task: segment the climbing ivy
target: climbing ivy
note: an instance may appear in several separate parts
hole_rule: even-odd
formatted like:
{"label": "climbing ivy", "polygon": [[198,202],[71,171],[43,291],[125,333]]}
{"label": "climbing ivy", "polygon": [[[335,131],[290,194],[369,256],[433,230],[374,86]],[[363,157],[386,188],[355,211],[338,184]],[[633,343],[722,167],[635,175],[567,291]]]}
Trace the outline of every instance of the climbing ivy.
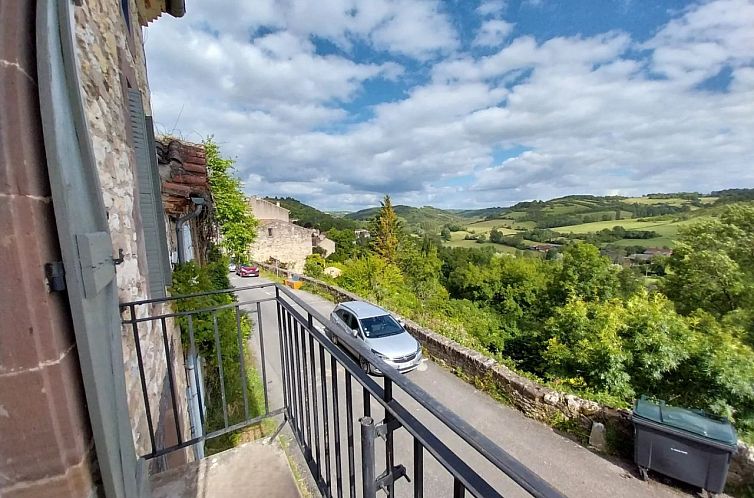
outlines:
{"label": "climbing ivy", "polygon": [[241,181],[236,174],[233,160],[222,157],[220,149],[213,137],[209,137],[204,142],[210,185],[214,201],[215,217],[222,238],[221,244],[229,256],[238,262],[245,262],[248,257],[248,251],[256,236],[258,222],[253,216],[244,194]]}

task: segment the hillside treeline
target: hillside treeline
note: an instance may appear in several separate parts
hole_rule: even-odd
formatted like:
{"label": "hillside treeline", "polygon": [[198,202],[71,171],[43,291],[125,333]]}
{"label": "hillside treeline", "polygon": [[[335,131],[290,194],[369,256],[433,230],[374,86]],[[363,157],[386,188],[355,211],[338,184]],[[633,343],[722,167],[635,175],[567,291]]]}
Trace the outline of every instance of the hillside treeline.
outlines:
{"label": "hillside treeline", "polygon": [[719,217],[685,227],[666,266],[667,274],[651,292],[633,269],[615,265],[592,244],[575,241],[564,246],[560,260],[503,256],[489,249],[439,248],[430,239],[406,235],[387,196],[370,229],[373,235],[369,244],[352,244],[340,249],[333,264],[313,255],[306,270],[318,277],[325,265],[337,265],[343,273],[333,282],[497,359],[551,386],[615,405],[626,406],[643,393],[679,405],[703,409],[732,418],[744,436],[751,439],[754,428],[754,251],[754,206],[729,205]]}

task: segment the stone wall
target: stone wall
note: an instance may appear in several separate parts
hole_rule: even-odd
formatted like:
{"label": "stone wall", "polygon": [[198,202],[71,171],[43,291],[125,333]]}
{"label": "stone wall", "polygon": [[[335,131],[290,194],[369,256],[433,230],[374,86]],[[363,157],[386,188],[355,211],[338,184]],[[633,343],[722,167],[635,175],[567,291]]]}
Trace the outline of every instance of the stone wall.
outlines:
{"label": "stone wall", "polygon": [[[135,160],[131,137],[125,90],[127,86],[141,90],[146,115],[151,115],[142,33],[134,0],[130,1],[131,25],[127,26],[118,0],[84,2],[75,9],[75,28],[79,66],[86,117],[95,156],[105,207],[107,209],[114,254],[123,249],[125,261],[115,268],[121,303],[150,297],[146,277],[148,271],[138,201]],[[155,428],[161,430],[158,421],[167,419],[159,410],[162,394],[167,388],[165,354],[161,333],[150,321],[138,328]],[[147,449],[146,417],[138,372],[133,331],[126,327],[123,331],[123,348],[127,387],[135,444],[140,455]],[[185,378],[182,354],[176,354],[177,361],[175,365],[177,393],[185,415]],[[168,320],[167,329],[170,343],[180,345],[178,329]],[[136,312],[139,317],[164,312],[163,306],[155,306],[150,311],[144,307]],[[187,415],[183,418],[182,427],[188,427]]]}
{"label": "stone wall", "polygon": [[332,240],[320,235],[316,239],[316,246],[319,247],[325,251],[324,257],[326,257],[330,255],[335,252],[336,246],[335,242]]}
{"label": "stone wall", "polygon": [[67,295],[63,292],[50,292],[45,278],[44,264],[62,259],[48,177],[39,105],[35,32],[38,2],[0,1],[0,159],[0,276],[0,414],[0,495],[4,498],[77,498],[98,496],[102,489],[97,486],[97,466],[79,359]]}
{"label": "stone wall", "polygon": [[290,221],[289,216],[289,211],[286,209],[279,206],[279,203],[273,203],[256,197],[252,197],[247,200],[255,218],[262,220],[277,220],[286,222]]}
{"label": "stone wall", "polygon": [[253,261],[265,262],[272,258],[286,264],[289,269],[299,272],[303,271],[306,257],[312,253],[312,230],[288,222],[276,220],[260,220],[257,237],[250,250],[250,256]]}
{"label": "stone wall", "polygon": [[[576,423],[587,432],[595,421],[604,424],[608,432],[608,441],[617,446],[612,449],[625,457],[631,458],[633,454],[633,428],[630,411],[601,405],[595,402],[550,389],[520,375],[494,360],[474,350],[460,345],[446,337],[405,318],[406,329],[418,340],[429,355],[452,368],[460,370],[464,376],[493,388],[496,394],[530,417],[550,425],[565,420]],[[737,452],[733,455],[728,475],[728,484],[737,487],[754,486],[754,449],[739,440]],[[364,299],[357,295],[333,285],[305,276],[298,276],[303,280],[329,294],[335,302]],[[276,269],[265,265],[260,265],[270,270]]]}

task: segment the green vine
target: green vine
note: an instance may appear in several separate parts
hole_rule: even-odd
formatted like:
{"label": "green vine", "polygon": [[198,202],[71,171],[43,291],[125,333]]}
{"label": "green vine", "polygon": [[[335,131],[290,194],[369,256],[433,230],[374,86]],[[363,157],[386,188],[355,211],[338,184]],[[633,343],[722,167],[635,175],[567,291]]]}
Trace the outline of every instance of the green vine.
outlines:
{"label": "green vine", "polygon": [[[247,397],[251,417],[263,414],[263,387],[246,346],[252,330],[251,320],[244,310],[233,306],[235,299],[232,294],[221,293],[177,300],[175,306],[177,312],[192,311],[230,305],[215,311],[192,313],[190,320],[196,351],[204,361],[205,401],[207,408],[206,431],[210,432],[224,427],[224,418],[222,406],[222,385],[227,403],[229,425],[244,420],[243,381],[240,366],[242,355],[245,361]],[[227,277],[228,258],[211,249],[209,265],[201,266],[192,261],[177,266],[173,273],[173,284],[170,290],[173,295],[184,295],[226,289],[230,286]],[[234,446],[233,437],[230,435],[208,441],[207,449],[210,454]],[[182,340],[185,351],[190,351],[189,316],[180,316],[178,321],[182,331]],[[217,354],[217,341],[222,359],[223,375],[221,384]],[[240,349],[237,329],[240,322]],[[215,322],[217,326],[217,339],[215,335]]]}
{"label": "green vine", "polygon": [[255,241],[258,223],[252,214],[243,191],[241,179],[236,175],[234,160],[222,157],[219,146],[215,143],[213,137],[209,137],[203,143],[205,148],[210,187],[212,192],[215,212],[215,217],[222,238],[221,245],[235,262],[247,262],[249,246]]}

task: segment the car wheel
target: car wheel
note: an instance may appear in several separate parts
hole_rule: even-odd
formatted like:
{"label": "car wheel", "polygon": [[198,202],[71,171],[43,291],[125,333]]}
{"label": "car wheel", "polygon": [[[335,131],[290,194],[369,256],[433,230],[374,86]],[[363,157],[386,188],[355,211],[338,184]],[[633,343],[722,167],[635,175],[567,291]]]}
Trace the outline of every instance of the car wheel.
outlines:
{"label": "car wheel", "polygon": [[371,372],[371,368],[369,363],[364,357],[360,358],[360,365],[362,369],[365,373],[369,375]]}

